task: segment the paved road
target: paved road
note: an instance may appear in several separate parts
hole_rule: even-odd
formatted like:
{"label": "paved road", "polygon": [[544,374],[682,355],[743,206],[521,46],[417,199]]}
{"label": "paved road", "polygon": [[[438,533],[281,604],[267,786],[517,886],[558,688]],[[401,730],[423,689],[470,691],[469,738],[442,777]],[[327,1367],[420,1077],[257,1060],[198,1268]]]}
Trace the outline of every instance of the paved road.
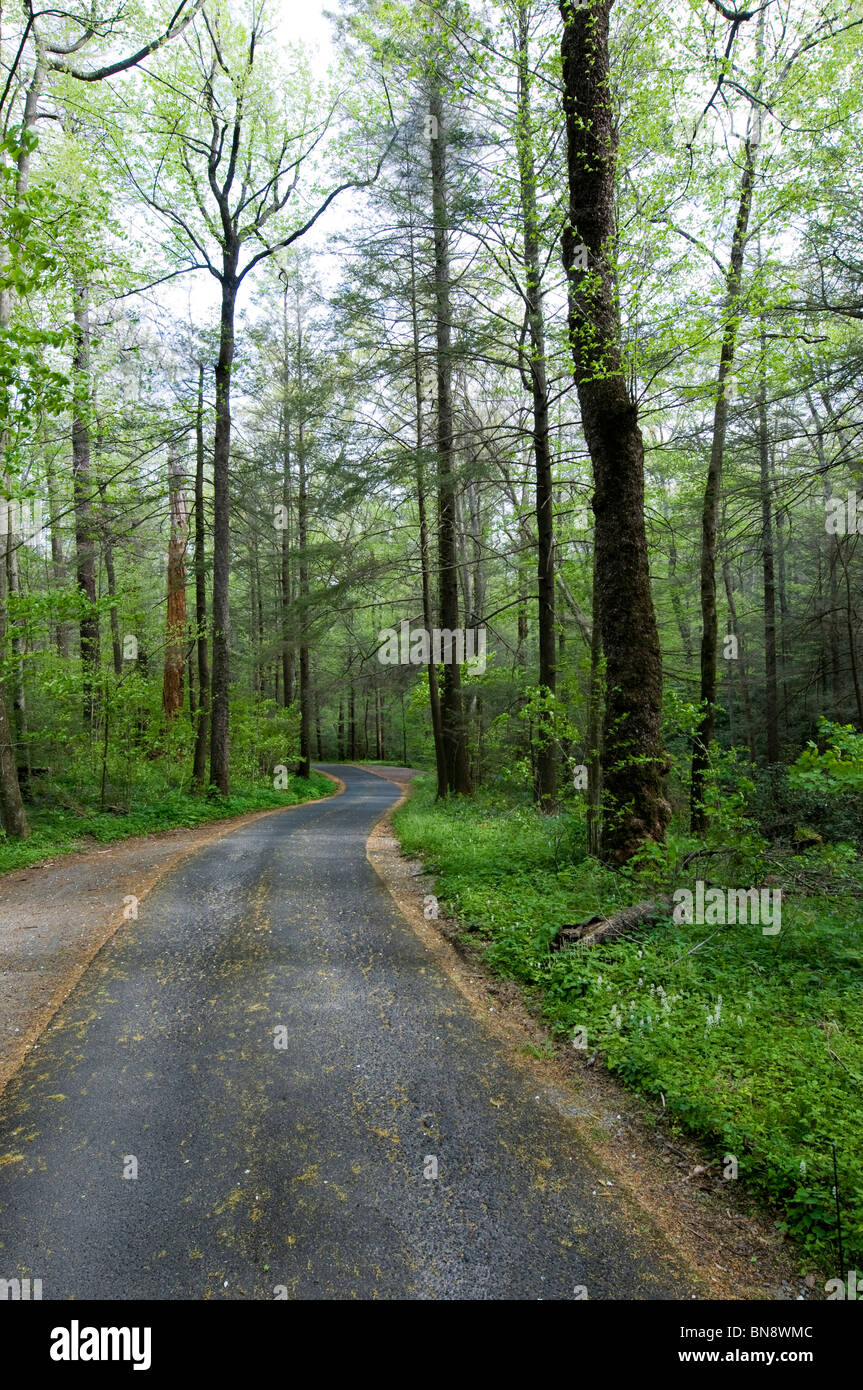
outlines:
{"label": "paved road", "polygon": [[0,1101],[0,1276],[42,1278],[44,1299],[572,1298],[577,1285],[594,1298],[687,1298],[697,1286],[642,1215],[598,1184],[604,1176],[566,1119],[537,1098],[398,911],[364,856],[367,835],[399,790],[376,775],[335,767],[348,786],[344,796],[249,824],[182,862],[142,904],[140,914],[100,952]]}

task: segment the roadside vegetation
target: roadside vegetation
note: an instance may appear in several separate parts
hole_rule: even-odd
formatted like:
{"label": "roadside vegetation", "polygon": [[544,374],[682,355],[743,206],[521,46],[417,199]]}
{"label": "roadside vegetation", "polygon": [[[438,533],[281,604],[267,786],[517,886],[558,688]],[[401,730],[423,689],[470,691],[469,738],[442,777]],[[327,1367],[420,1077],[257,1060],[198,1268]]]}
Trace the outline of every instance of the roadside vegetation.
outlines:
{"label": "roadside vegetation", "polygon": [[[394,819],[405,853],[422,856],[434,874],[439,901],[462,923],[462,935],[480,945],[489,968],[524,985],[538,1015],[562,1038],[586,1031],[585,1059],[595,1058],[641,1093],[655,1099],[671,1124],[703,1139],[718,1173],[732,1172],[774,1209],[781,1228],[799,1242],[803,1256],[831,1271],[839,1267],[832,1145],[836,1145],[845,1266],[863,1266],[863,930],[861,837],[863,830],[863,739],[834,728],[824,753],[808,748],[786,775],[766,780],[729,763],[719,780],[715,824],[706,840],[693,838],[674,820],[665,847],[654,847],[619,871],[588,855],[584,800],[573,794],[555,818],[542,814],[504,778],[471,798],[435,800],[433,778],[424,778]],[[671,911],[623,939],[552,950],[559,928],[617,912],[629,904],[694,886],[697,877],[711,886],[764,885],[781,889],[781,930],[771,935],[751,923],[722,926],[674,921]]]}

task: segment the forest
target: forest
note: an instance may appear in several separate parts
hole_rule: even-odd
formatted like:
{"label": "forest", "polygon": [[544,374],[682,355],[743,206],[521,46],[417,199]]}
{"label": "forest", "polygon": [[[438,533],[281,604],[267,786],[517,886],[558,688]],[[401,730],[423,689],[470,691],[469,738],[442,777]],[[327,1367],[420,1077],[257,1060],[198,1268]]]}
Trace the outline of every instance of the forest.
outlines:
{"label": "forest", "polygon": [[863,6],[856,0],[684,0],[650,10],[629,0],[331,0],[331,12],[280,0],[79,0],[43,10],[24,0],[2,10],[0,70],[0,874],[140,836],[315,800],[333,791],[321,763],[417,770],[393,823],[403,849],[435,877],[427,918],[443,916],[485,969],[519,987],[553,1042],[637,1092],[669,1132],[696,1138],[709,1177],[744,1187],[819,1281],[863,1267],[863,631]]}

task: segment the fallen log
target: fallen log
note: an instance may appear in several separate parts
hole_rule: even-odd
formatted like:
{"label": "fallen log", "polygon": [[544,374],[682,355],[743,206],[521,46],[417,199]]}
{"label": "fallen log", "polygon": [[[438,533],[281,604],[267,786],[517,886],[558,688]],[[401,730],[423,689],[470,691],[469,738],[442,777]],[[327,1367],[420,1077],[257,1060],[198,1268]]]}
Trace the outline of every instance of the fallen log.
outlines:
{"label": "fallen log", "polygon": [[566,947],[575,946],[582,948],[591,947],[601,942],[622,937],[642,926],[670,914],[673,909],[672,899],[664,895],[658,898],[639,902],[624,909],[610,917],[594,916],[580,923],[561,925],[549,944],[551,952],[558,951]]}

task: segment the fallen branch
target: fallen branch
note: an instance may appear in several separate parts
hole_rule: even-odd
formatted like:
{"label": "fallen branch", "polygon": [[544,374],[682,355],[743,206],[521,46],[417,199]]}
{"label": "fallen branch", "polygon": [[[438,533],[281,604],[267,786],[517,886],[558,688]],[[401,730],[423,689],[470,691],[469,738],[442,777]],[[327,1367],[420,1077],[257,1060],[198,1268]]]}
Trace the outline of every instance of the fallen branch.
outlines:
{"label": "fallen branch", "polygon": [[716,848],[700,848],[692,851],[687,854],[682,861],[681,865],[681,869],[685,869],[692,860],[698,857],[710,856],[714,855],[734,852],[733,847],[720,847]]}

